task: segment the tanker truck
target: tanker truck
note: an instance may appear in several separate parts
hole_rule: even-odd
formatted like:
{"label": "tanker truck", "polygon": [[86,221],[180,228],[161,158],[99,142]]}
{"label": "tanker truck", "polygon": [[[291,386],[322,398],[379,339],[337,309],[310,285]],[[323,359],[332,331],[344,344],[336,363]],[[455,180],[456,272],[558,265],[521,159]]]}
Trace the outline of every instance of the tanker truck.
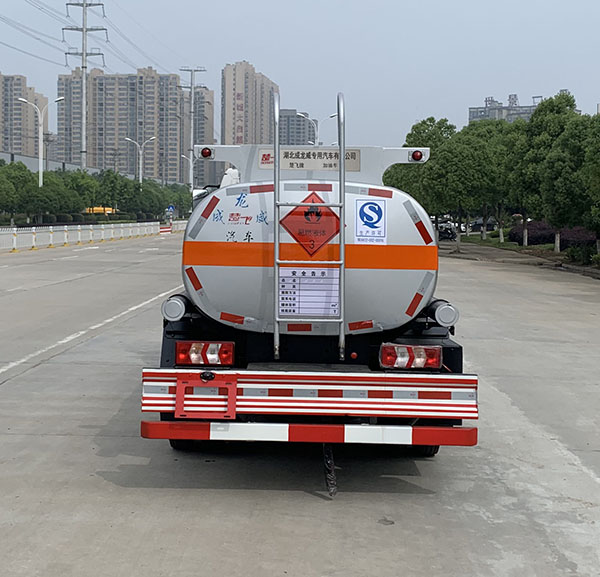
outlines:
{"label": "tanker truck", "polygon": [[229,163],[239,171],[240,180],[206,194],[193,210],[184,235],[182,257],[183,291],[168,298],[162,305],[163,331],[160,367],[143,369],[142,412],[155,414],[154,420],[142,420],[141,433],[144,438],[168,439],[174,450],[188,450],[200,441],[248,441],[323,443],[329,492],[335,492],[332,444],[351,443],[408,445],[420,456],[433,457],[441,445],[472,446],[477,443],[477,428],[463,424],[478,418],[477,375],[463,374],[461,346],[452,339],[459,314],[454,305],[434,295],[438,274],[438,248],[431,220],[421,205],[406,192],[381,184],[384,171],[394,163],[422,164],[430,158],[428,148],[346,147],[344,97],[340,94],[337,101],[338,147],[279,145],[279,98],[274,96],[274,145],[195,146],[196,157]]}

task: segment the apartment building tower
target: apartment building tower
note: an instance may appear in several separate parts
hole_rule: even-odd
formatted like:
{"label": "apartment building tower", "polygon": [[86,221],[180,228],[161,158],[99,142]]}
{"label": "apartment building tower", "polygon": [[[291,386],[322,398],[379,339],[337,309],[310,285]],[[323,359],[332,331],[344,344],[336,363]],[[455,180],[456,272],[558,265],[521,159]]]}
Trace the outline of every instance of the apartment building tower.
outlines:
{"label": "apartment building tower", "polygon": [[221,136],[222,144],[269,143],[274,142],[274,129],[272,113],[274,94],[279,92],[278,86],[263,74],[256,72],[254,66],[245,61],[226,65],[222,72],[221,117]]}
{"label": "apartment building tower", "polygon": [[280,109],[280,144],[285,145],[300,146],[315,143],[316,137],[315,126],[318,126],[318,121],[314,119],[309,119],[309,115],[305,112],[299,112],[295,109]]}
{"label": "apartment building tower", "polygon": [[[43,95],[36,92],[33,87],[28,87],[26,77],[19,75],[4,75],[0,74],[0,151],[34,157],[39,156],[38,133],[38,122],[37,113],[33,107],[17,99],[22,98],[37,105],[40,110],[47,106],[49,100]],[[46,113],[44,118],[43,131],[48,133],[48,118]]]}
{"label": "apartment building tower", "polygon": [[[91,69],[88,79],[87,149],[89,166],[134,174],[138,171],[138,149],[128,138],[141,144],[151,138],[155,138],[145,145],[143,158],[143,176],[165,182],[184,182],[180,156],[185,151],[183,135],[185,119],[182,114],[183,95],[179,76],[175,74],[158,74],[152,67],[138,69],[135,74],[106,74],[100,69]],[[60,75],[58,79],[58,96],[65,98],[64,105],[59,109],[57,153],[61,161],[76,163],[80,162],[81,140],[81,69],[77,68],[68,75]]]}

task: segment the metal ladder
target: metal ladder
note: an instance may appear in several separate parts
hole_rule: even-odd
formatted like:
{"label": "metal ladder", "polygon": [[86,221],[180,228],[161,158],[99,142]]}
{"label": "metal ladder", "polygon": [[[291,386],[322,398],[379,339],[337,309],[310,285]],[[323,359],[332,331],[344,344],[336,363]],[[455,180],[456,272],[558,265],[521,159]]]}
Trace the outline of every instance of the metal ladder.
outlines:
{"label": "metal ladder", "polygon": [[[274,359],[280,359],[280,323],[286,322],[301,323],[337,323],[339,328],[338,344],[340,361],[345,359],[345,118],[344,98],[342,93],[338,93],[337,100],[338,135],[339,157],[339,177],[338,202],[330,203],[319,203],[319,207],[329,207],[339,209],[339,260],[316,261],[312,260],[281,260],[280,256],[281,240],[281,208],[290,207],[315,206],[311,203],[293,202],[282,202],[280,194],[280,142],[279,127],[280,107],[279,94],[275,92],[273,109],[274,115],[274,318]],[[336,265],[339,269],[339,316],[335,318],[284,318],[280,316],[280,269],[281,265]]]}

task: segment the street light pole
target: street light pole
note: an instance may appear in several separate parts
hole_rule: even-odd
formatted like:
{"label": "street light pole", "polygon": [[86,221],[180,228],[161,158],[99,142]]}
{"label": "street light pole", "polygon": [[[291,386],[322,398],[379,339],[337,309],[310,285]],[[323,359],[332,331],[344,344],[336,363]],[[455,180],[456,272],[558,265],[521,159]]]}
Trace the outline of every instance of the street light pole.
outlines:
{"label": "street light pole", "polygon": [[138,150],[138,180],[140,187],[140,191],[142,190],[143,170],[143,156],[144,148],[147,143],[156,139],[157,137],[153,136],[143,142],[141,145],[136,141],[128,137],[125,137],[125,140],[135,144]]}
{"label": "street light pole", "polygon": [[334,113],[325,118],[320,121],[316,122],[306,114],[298,112],[296,112],[296,115],[307,120],[312,123],[315,131],[315,140],[314,145],[317,146],[319,145],[319,130],[321,123],[329,118],[333,118],[337,116],[337,113]]}
{"label": "street light pole", "polygon": [[[38,123],[38,158],[39,162],[38,173],[38,185],[40,189],[43,185],[43,128],[44,118],[48,107],[48,103],[41,109],[34,103],[20,97],[16,100],[31,105],[36,110]],[[64,97],[59,97],[53,101],[57,103],[64,100]]]}
{"label": "street light pole", "polygon": [[190,192],[192,192],[193,194],[194,186],[193,179],[194,171],[193,171],[196,159],[194,156],[189,157],[183,154],[182,153],[181,157],[186,160],[190,163],[191,169],[190,173],[192,176],[192,180],[190,183]]}

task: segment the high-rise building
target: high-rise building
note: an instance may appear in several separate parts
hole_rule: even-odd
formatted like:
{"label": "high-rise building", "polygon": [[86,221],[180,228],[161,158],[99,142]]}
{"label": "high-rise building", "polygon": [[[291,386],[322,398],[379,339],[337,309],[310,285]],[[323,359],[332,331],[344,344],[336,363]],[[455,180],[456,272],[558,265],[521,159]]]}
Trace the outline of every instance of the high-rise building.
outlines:
{"label": "high-rise building", "polygon": [[315,127],[318,126],[318,121],[314,119],[310,119],[309,115],[305,112],[298,113],[297,109],[280,109],[280,143],[283,145],[290,145],[294,146],[301,145],[307,145],[316,141],[316,134]]}
{"label": "high-rise building", "polygon": [[254,68],[250,63],[245,61],[226,65],[222,72],[221,117],[221,136],[222,144],[253,144],[272,143],[274,139],[274,125],[272,115],[274,94],[279,92],[278,86],[264,75],[256,72]]}
{"label": "high-rise building", "polygon": [[[38,122],[37,113],[33,107],[17,99],[23,98],[37,105],[40,110],[47,106],[49,100],[40,93],[35,92],[34,87],[28,87],[26,77],[19,75],[0,75],[0,151],[36,157],[39,155],[38,134]],[[48,132],[48,120],[45,114],[43,127],[44,132]]]}
{"label": "high-rise building", "polygon": [[[196,86],[194,90],[194,144],[214,144],[214,91],[210,90],[205,86]],[[189,161],[182,157],[190,158],[190,107],[189,90],[184,93],[182,112],[181,116],[184,120],[182,129],[183,139],[183,146],[181,157],[181,169],[184,176],[183,181],[189,184]],[[196,158],[194,165],[194,187],[201,187],[216,180],[212,170],[216,162]]]}
{"label": "high-rise building", "polygon": [[[182,108],[183,99],[179,76],[175,74],[158,74],[152,67],[139,69],[136,74],[104,74],[102,70],[94,69],[89,73],[88,82],[87,149],[89,166],[136,174],[138,169],[138,148],[132,143],[125,140],[129,138],[141,144],[151,138],[156,138],[145,145],[143,159],[143,175],[164,182],[184,182],[180,156],[184,150]],[[58,76],[58,97],[65,96],[64,105],[59,108],[57,153],[61,161],[76,163],[80,162],[81,140],[81,70],[77,67],[71,74]]]}
{"label": "high-rise building", "polygon": [[533,105],[523,106],[519,105],[517,94],[510,94],[508,105],[504,105],[493,97],[486,97],[484,103],[484,107],[469,107],[469,122],[485,119],[500,119],[512,122],[519,118],[528,121],[541,100],[541,97],[533,97]]}

